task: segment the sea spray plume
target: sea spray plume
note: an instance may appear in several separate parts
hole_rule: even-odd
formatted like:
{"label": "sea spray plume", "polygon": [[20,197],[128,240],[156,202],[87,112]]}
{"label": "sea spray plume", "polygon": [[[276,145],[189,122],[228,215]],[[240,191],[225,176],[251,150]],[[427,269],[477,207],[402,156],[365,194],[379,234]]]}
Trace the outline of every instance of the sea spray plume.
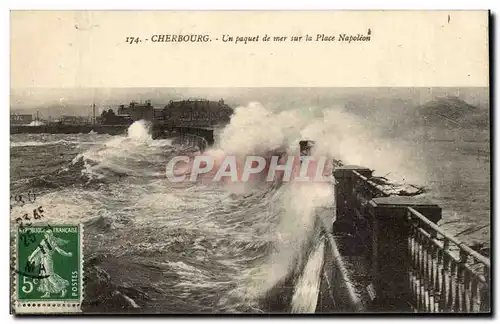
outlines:
{"label": "sea spray plume", "polygon": [[145,120],[140,120],[135,122],[127,129],[127,131],[128,137],[136,141],[141,142],[148,142],[152,141],[151,128],[151,123]]}
{"label": "sea spray plume", "polygon": [[[101,144],[95,146],[80,154],[73,160],[73,164],[82,159],[85,166],[81,173],[91,179],[102,179],[108,176],[142,176],[149,177],[155,174],[161,174],[152,169],[155,163],[164,160],[163,156],[157,155],[149,155],[151,149],[156,150],[158,152],[163,152],[163,148],[153,141],[149,130],[150,124],[144,120],[140,120],[133,123],[127,130],[127,136],[114,136]],[[166,141],[159,144],[167,145],[170,143]],[[147,153],[150,158],[143,158]],[[140,164],[144,168],[137,168]]]}
{"label": "sea spray plume", "polygon": [[314,313],[316,309],[321,281],[321,272],[323,267],[324,257],[324,250],[325,244],[324,239],[320,238],[316,246],[311,253],[312,254],[307,262],[295,288],[291,303],[291,313]]}
{"label": "sea spray plume", "polygon": [[302,136],[306,138],[314,138],[316,142],[315,155],[329,155],[341,161],[347,165],[357,165],[373,169],[377,175],[386,175],[393,180],[404,183],[409,182],[424,183],[422,166],[419,162],[416,155],[407,144],[400,142],[396,139],[383,137],[378,129],[367,119],[348,113],[341,107],[337,107],[323,110],[323,119],[317,119],[308,124],[301,132]]}
{"label": "sea spray plume", "polygon": [[[261,298],[282,281],[299,265],[303,263],[304,252],[309,238],[314,229],[316,219],[315,210],[319,207],[331,204],[333,195],[332,188],[328,183],[299,183],[293,181],[284,185],[276,193],[270,208],[270,213],[278,213],[278,219],[273,240],[273,252],[266,262],[251,275],[251,279],[243,293],[238,289],[248,299]],[[257,103],[252,103],[245,107],[240,107],[236,109],[230,124],[221,132],[220,141],[216,149],[207,151],[207,154],[213,154],[221,159],[228,154],[234,154],[242,156],[253,154],[258,155],[265,155],[270,152],[279,151],[284,155],[299,156],[298,143],[301,139],[301,130],[309,124],[313,115],[318,111],[310,110],[293,110],[274,113]]]}
{"label": "sea spray plume", "polygon": [[310,239],[316,229],[316,212],[319,207],[327,207],[333,205],[333,188],[327,183],[296,183],[292,182],[281,187],[275,198],[271,203],[270,210],[278,209],[279,220],[275,230],[275,236],[273,240],[273,250],[268,258],[252,275],[244,293],[250,299],[262,298],[267,295],[275,288],[279,289],[289,277],[298,275],[295,271],[304,264]]}
{"label": "sea spray plume", "polygon": [[285,147],[290,148],[288,144],[291,140],[298,139],[301,128],[309,122],[309,118],[304,118],[303,113],[299,110],[283,111],[275,113],[267,109],[259,103],[254,102],[244,106],[236,108],[229,125],[224,128],[220,135],[220,140],[217,144],[216,148],[223,150],[226,154],[242,154],[246,155],[254,153],[258,154],[275,150]]}
{"label": "sea spray plume", "polygon": [[[305,138],[316,142],[313,157],[328,156],[348,164],[356,164],[387,173],[397,171],[408,178],[413,174],[407,167],[411,152],[404,146],[398,144],[396,140],[382,138],[370,121],[350,114],[340,107],[298,109],[276,112],[267,109],[259,103],[252,103],[245,107],[238,107],[232,117],[231,122],[220,134],[220,140],[215,151],[220,158],[231,153],[242,156],[249,155],[258,155],[262,152],[271,152],[278,149],[285,149],[287,155],[298,154],[299,141]],[[316,209],[334,204],[333,187],[328,183],[303,183],[292,181],[281,186],[275,195],[269,210],[277,210],[278,220],[273,241],[273,251],[267,261],[251,275],[250,281],[242,293],[250,299],[262,298],[287,278],[304,265],[308,241],[315,229],[316,218]]]}
{"label": "sea spray plume", "polygon": [[[224,160],[225,156],[230,155],[236,156],[236,160],[237,166],[243,166],[245,162],[245,158],[249,155],[261,156],[267,159],[274,155],[299,154],[294,142],[298,143],[300,135],[301,128],[305,126],[313,116],[311,110],[288,110],[277,112],[271,110],[257,102],[252,102],[248,104],[249,105],[237,107],[232,115],[230,124],[225,127],[219,136],[219,140],[213,148],[206,151],[204,154],[215,156],[216,160],[214,168],[218,168]],[[244,187],[251,187],[252,181],[244,184],[242,183],[237,184],[231,183],[230,188],[237,186],[239,191]],[[267,169],[260,173],[265,178]]]}
{"label": "sea spray plume", "polygon": [[268,179],[268,173],[272,168],[272,164],[275,159],[281,164],[282,152],[279,150],[264,152],[258,155],[226,154],[222,149],[213,149],[192,157],[176,157],[170,160],[167,165],[167,178],[170,179],[178,178],[173,181],[201,181],[202,183],[217,182],[224,184],[228,188],[238,188],[237,191],[243,193],[242,189],[246,188],[250,189],[264,182],[274,183],[275,178],[279,178],[281,171],[274,172],[274,179]]}
{"label": "sea spray plume", "polygon": [[31,122],[26,126],[41,126],[45,125],[45,123],[39,120],[35,120]]}
{"label": "sea spray plume", "polygon": [[169,160],[166,166],[166,176],[169,181],[174,182],[192,181],[213,182],[232,183],[241,182],[245,183],[249,182],[264,182],[279,183],[292,181],[303,182],[318,182],[331,181],[329,175],[331,175],[331,158],[320,156],[317,160],[309,156],[302,157],[294,156],[275,155],[269,156],[258,156],[254,155],[246,156],[243,161],[239,160],[233,155],[225,155],[222,161],[220,157],[202,154],[192,156],[175,156]]}
{"label": "sea spray plume", "polygon": [[408,144],[393,138],[384,137],[385,130],[379,122],[347,112],[343,106],[317,107],[304,107],[297,109],[274,111],[256,102],[244,106],[236,108],[229,125],[222,131],[217,148],[228,154],[256,154],[281,148],[285,148],[290,153],[295,153],[300,140],[306,138],[317,142],[315,155],[330,156],[347,164],[364,166],[375,170],[375,174],[385,175],[399,182],[408,182],[421,183],[425,182],[425,171],[419,157]]}

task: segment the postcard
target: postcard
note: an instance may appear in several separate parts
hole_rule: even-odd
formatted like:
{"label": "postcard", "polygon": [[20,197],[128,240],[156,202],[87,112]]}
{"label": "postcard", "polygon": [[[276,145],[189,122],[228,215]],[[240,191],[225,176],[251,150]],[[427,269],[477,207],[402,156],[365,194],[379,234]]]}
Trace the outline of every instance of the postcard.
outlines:
{"label": "postcard", "polygon": [[15,315],[112,314],[208,315],[341,314],[491,314],[491,137],[489,73],[489,11],[20,11],[11,11],[10,72],[10,279],[11,313]]}

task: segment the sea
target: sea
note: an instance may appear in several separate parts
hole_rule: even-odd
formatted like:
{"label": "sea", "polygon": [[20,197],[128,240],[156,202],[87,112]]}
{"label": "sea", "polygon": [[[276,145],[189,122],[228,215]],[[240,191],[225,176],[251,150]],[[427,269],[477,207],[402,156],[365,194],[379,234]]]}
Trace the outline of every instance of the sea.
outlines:
{"label": "sea", "polygon": [[[84,223],[85,291],[84,311],[114,313],[130,312],[169,313],[253,313],[306,311],[314,309],[314,300],[302,286],[314,286],[319,279],[317,263],[322,262],[321,245],[304,260],[305,250],[315,229],[316,209],[327,208],[334,214],[334,188],[330,183],[312,184],[287,183],[279,187],[265,181],[249,185],[208,182],[170,182],[165,175],[165,166],[173,156],[196,154],[196,149],[167,139],[152,140],[147,123],[140,121],[132,124],[125,135],[77,134],[15,134],[10,137],[10,187],[12,195],[34,192],[37,200],[11,209],[11,222],[33,206],[43,206],[45,223]],[[260,105],[255,104],[237,111],[230,124],[218,132],[216,145],[208,151],[240,155],[275,149],[284,146],[293,151],[301,138],[318,139],[318,148],[348,164],[361,165],[375,169],[377,174],[399,181],[415,182],[427,188],[425,196],[443,208],[442,227],[468,244],[490,245],[490,154],[488,141],[473,141],[428,139],[419,141],[377,137],[342,112],[326,112],[320,119],[301,119],[303,115],[284,112],[275,116]],[[298,273],[297,268],[308,268],[290,290],[276,292],[275,287]],[[288,296],[285,304],[279,302],[279,294]]]}

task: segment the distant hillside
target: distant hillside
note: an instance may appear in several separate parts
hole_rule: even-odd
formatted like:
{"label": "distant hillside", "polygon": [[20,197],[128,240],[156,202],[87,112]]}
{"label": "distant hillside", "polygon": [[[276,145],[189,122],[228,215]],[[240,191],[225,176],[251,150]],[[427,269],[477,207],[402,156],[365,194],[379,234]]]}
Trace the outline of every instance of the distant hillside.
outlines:
{"label": "distant hillside", "polygon": [[456,97],[446,97],[431,101],[416,108],[415,113],[416,121],[422,126],[454,128],[468,128],[489,129],[489,117],[488,110],[479,108],[469,104],[462,100]]}
{"label": "distant hillside", "polygon": [[459,98],[452,96],[440,97],[420,105],[413,100],[388,97],[374,98],[360,96],[351,98],[345,105],[346,111],[361,117],[370,125],[377,129],[379,133],[392,138],[396,137],[411,140],[417,140],[422,138],[444,140],[462,139],[467,140],[487,140],[489,136],[489,110],[487,105],[480,106],[472,105]]}

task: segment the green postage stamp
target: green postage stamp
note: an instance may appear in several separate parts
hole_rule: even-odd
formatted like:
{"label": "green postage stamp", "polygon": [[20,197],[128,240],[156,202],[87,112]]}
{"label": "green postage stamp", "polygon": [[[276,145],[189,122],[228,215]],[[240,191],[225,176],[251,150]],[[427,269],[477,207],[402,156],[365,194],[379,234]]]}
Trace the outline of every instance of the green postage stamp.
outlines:
{"label": "green postage stamp", "polygon": [[17,313],[67,313],[80,312],[81,303],[83,299],[83,257],[82,253],[83,229],[82,225],[52,225],[20,226],[17,231],[16,242],[16,278],[14,307]]}

